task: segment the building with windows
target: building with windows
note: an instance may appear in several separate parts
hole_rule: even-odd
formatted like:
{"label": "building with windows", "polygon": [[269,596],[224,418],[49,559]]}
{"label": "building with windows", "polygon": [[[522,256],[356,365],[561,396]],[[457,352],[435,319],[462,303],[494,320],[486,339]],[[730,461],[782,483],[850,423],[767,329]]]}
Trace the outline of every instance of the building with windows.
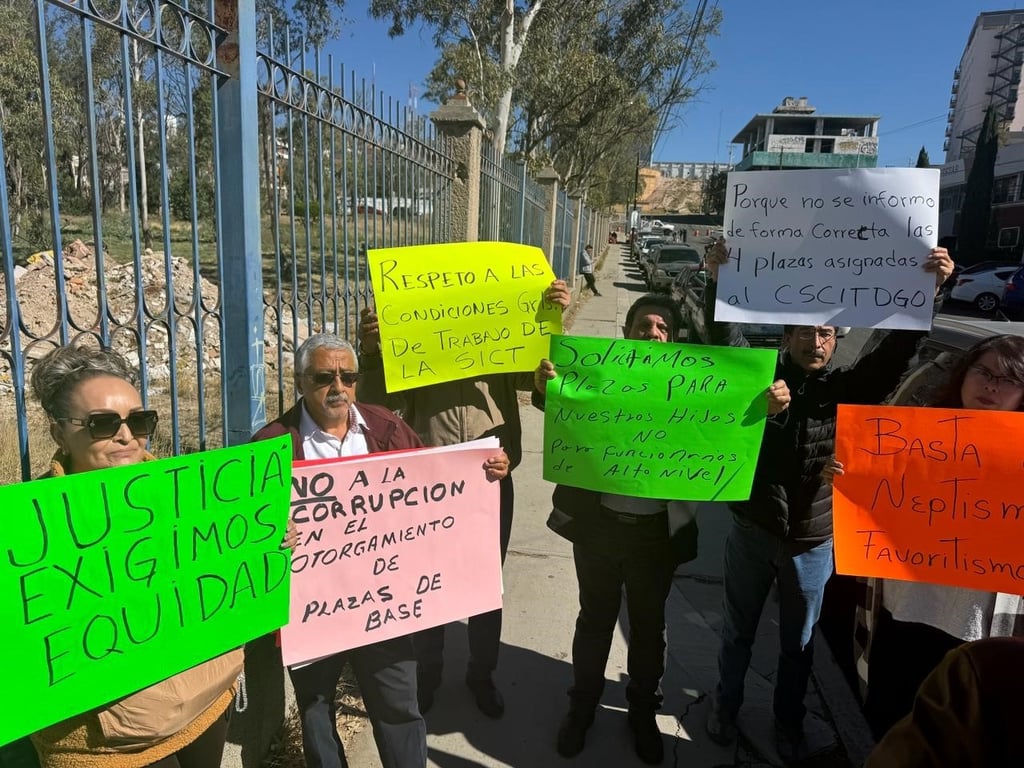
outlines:
{"label": "building with windows", "polygon": [[872,168],[877,166],[879,116],[831,115],[821,114],[803,97],[786,97],[771,113],[755,115],[733,139],[732,143],[743,144],[742,158],[733,169],[738,171],[813,168]]}
{"label": "building with windows", "polygon": [[651,162],[650,167],[660,173],[664,178],[679,179],[690,179],[705,180],[717,171],[727,172],[733,168],[730,164],[711,162],[665,161]]}
{"label": "building with windows", "polygon": [[[940,181],[940,238],[955,236],[967,178],[970,173],[977,142],[988,108],[995,107],[1003,129],[1003,138],[996,162],[990,247],[1005,251],[1007,256],[1019,257],[1024,247],[1020,235],[1024,220],[1024,197],[1021,192],[1021,178],[1024,173],[1024,106],[1020,89],[1021,71],[1024,60],[1024,10],[1007,10],[979,13],[970,32],[959,64],[953,74],[944,148],[946,154]],[[986,255],[957,254],[960,259],[980,260]]]}

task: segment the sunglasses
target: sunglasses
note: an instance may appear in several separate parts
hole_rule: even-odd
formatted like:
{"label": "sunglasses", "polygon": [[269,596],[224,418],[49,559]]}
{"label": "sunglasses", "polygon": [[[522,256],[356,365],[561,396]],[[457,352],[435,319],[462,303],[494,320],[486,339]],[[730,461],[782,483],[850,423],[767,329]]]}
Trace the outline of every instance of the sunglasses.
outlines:
{"label": "sunglasses", "polygon": [[158,420],[158,413],[154,410],[133,411],[125,419],[115,413],[100,413],[92,414],[85,418],[63,418],[58,421],[86,427],[93,440],[110,439],[119,432],[122,424],[126,424],[134,437],[148,437],[154,433]]}
{"label": "sunglasses", "polygon": [[358,381],[359,373],[352,371],[320,371],[310,374],[306,374],[306,378],[309,380],[318,388],[330,385],[334,382],[335,378],[339,378],[345,386],[352,386]]}

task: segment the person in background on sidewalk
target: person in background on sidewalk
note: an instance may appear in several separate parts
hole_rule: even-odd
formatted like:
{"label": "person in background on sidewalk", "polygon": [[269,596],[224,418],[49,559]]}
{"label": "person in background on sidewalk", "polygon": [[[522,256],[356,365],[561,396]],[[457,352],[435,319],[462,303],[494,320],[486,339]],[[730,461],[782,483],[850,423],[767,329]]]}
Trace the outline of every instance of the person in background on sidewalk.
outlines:
{"label": "person in background on sidewalk", "polygon": [[962,645],[946,654],[938,666],[925,678],[914,700],[912,713],[900,720],[876,746],[864,764],[864,768],[1014,768],[1024,765],[1024,740],[1018,735],[1024,715],[1024,638],[999,637],[980,640]]}
{"label": "person in background on sidewalk", "polygon": [[586,285],[591,291],[594,296],[599,296],[601,295],[597,289],[593,272],[594,268],[593,250],[592,245],[588,245],[580,252],[579,259],[579,269],[586,282]]}
{"label": "person in background on sidewalk", "polygon": [[[776,377],[785,380],[793,397],[787,412],[769,420],[764,433],[749,501],[731,504],[733,524],[725,546],[722,643],[719,655],[719,679],[705,726],[709,736],[719,744],[729,744],[737,738],[736,718],[743,701],[744,682],[761,613],[773,582],[778,588],[780,647],[773,704],[777,749],[785,762],[802,759],[829,746],[806,739],[804,701],[813,658],[812,639],[827,582],[833,571],[831,487],[820,475],[833,453],[837,404],[878,404],[895,388],[926,333],[918,331],[891,331],[878,346],[849,367],[832,368],[830,363],[838,342],[835,326],[785,326]],[[713,344],[747,345],[737,324],[714,322],[718,270],[730,258],[723,239],[708,250],[706,258],[710,277],[705,295],[705,320]],[[935,275],[937,303],[938,289],[954,268],[945,248],[932,248],[923,268]]]}
{"label": "person in background on sidewalk", "polygon": [[[676,567],[697,557],[696,502],[629,497],[560,485],[555,488],[548,527],[573,542],[573,556],[578,579],[580,608],[572,644],[573,686],[569,691],[570,707],[558,730],[556,749],[565,758],[580,754],[604,689],[607,661],[625,587],[630,630],[627,669],[628,722],[633,732],[636,753],[647,764],[661,764],[664,750],[655,715],[662,702],[660,683],[665,667],[665,606]],[[638,298],[627,312],[623,333],[626,339],[674,343],[683,322],[678,304],[665,295],[649,294]],[[552,363],[544,359],[535,373],[534,404],[543,409],[546,382],[558,376]],[[790,396],[784,382],[776,382],[767,392],[769,414],[779,413],[786,408]]]}
{"label": "person in background on sidewalk", "polygon": [[[364,401],[385,405],[401,413],[402,417],[428,446],[446,446],[490,436],[498,437],[511,462],[507,474],[500,482],[500,549],[502,564],[506,555],[511,532],[514,504],[512,472],[522,459],[521,424],[517,392],[533,390],[533,374],[528,372],[491,375],[431,385],[390,394],[386,392],[380,348],[379,318],[371,306],[362,311],[359,332]],[[465,679],[479,710],[488,717],[501,718],[504,712],[504,699],[492,680],[499,656],[502,610],[497,610],[471,617],[468,622],[469,662]],[[435,693],[442,680],[444,626],[418,632],[415,637],[419,711],[425,715],[433,705]],[[566,309],[571,301],[568,287],[563,280],[554,280],[545,293],[545,300]]]}

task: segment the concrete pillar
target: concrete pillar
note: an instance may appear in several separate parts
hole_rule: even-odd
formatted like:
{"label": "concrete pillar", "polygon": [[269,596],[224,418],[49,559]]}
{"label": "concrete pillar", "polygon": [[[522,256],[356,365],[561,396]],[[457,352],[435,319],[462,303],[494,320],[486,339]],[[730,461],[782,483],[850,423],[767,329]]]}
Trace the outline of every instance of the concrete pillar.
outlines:
{"label": "concrete pillar", "polygon": [[452,240],[456,242],[479,240],[479,219],[482,139],[485,125],[483,119],[469,101],[465,91],[465,81],[456,80],[457,93],[430,116],[440,135],[450,140],[456,167],[456,176],[453,180],[452,197]]}
{"label": "concrete pillar", "polygon": [[[569,201],[574,214],[575,223],[572,233],[569,273],[573,275],[578,274],[579,264],[579,254],[585,245],[593,242],[589,238],[589,233],[582,228],[583,198],[575,196],[570,196]],[[596,247],[592,256],[596,260],[601,250]]]}
{"label": "concrete pillar", "polygon": [[554,248],[557,231],[557,195],[559,191],[560,177],[553,167],[548,166],[540,171],[536,178],[536,182],[541,185],[545,192],[545,215],[542,246],[549,263],[553,263]]}

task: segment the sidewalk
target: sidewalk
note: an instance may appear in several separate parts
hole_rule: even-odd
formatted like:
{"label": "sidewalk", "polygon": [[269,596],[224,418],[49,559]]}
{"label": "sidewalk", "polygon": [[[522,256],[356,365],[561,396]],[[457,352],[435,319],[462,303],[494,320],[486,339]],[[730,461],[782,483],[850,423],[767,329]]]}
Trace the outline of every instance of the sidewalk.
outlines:
{"label": "sidewalk", "polygon": [[[589,730],[585,750],[573,760],[562,759],[554,750],[555,732],[568,704],[566,692],[571,680],[570,646],[579,602],[570,544],[545,528],[553,485],[542,479],[543,414],[527,405],[522,407],[524,457],[516,472],[516,509],[511,544],[504,569],[505,587],[502,656],[494,680],[506,699],[506,716],[495,722],[478,712],[462,679],[468,657],[464,625],[448,626],[444,682],[427,717],[429,764],[433,768],[509,767],[514,768],[555,768],[573,765],[588,768],[614,768],[643,765],[635,754],[625,715],[626,642],[624,606],[606,672],[608,683],[594,726]],[[667,743],[664,765],[691,768],[760,767],[780,764],[772,746],[771,687],[778,652],[776,612],[771,600],[766,607],[746,689],[746,699],[740,718],[741,740],[727,749],[711,743],[702,728],[708,705],[707,692],[715,686],[722,583],[722,553],[730,519],[725,504],[707,503],[699,508],[700,557],[679,569],[668,603],[668,663],[663,685],[665,701],[658,720]],[[807,699],[815,730],[838,741],[834,751],[802,764],[817,768],[859,766],[865,749],[851,701],[823,641],[816,641],[816,681]],[[608,337],[620,336],[626,309],[645,290],[624,246],[611,245],[596,274],[599,298],[586,293],[570,318],[572,334]],[[371,768],[381,766],[368,724],[347,748],[350,765]],[[837,712],[843,733],[837,734],[824,702]],[[854,759],[848,760],[843,743]]]}

